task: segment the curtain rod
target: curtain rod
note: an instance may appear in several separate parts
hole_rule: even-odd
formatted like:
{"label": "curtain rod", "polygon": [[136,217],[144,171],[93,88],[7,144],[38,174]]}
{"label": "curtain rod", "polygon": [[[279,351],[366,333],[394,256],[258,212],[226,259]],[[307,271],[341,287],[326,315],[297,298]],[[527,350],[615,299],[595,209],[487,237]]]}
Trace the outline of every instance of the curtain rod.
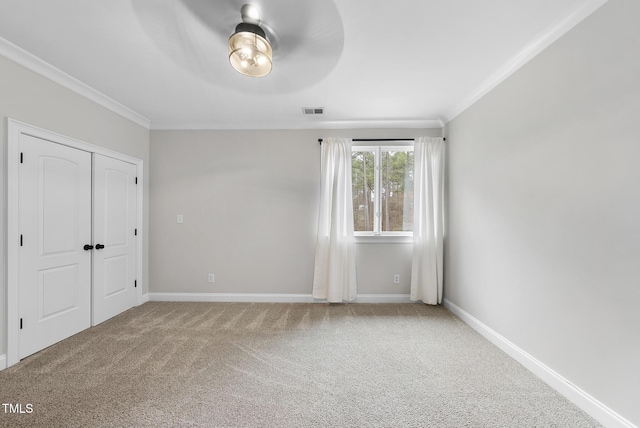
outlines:
{"label": "curtain rod", "polygon": [[[387,139],[354,139],[351,141],[360,142],[369,142],[390,141],[415,141],[414,137],[409,139],[403,138],[394,139],[390,138],[385,138]],[[318,141],[321,145],[324,139],[318,139]],[[446,141],[446,138],[443,137],[443,141]]]}

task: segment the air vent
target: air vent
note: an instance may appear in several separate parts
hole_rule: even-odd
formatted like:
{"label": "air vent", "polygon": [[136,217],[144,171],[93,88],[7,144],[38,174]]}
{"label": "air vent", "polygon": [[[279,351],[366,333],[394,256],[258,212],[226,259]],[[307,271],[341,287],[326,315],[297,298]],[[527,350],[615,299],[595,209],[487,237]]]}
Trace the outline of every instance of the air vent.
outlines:
{"label": "air vent", "polygon": [[305,115],[320,115],[324,114],[324,108],[322,107],[308,108],[310,107],[304,107],[302,108],[304,116]]}

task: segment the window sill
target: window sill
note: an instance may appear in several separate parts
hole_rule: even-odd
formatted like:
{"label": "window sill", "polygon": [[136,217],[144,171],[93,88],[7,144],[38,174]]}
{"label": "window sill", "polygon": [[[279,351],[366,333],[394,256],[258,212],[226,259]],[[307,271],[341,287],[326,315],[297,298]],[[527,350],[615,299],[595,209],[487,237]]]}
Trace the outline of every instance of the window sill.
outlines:
{"label": "window sill", "polygon": [[376,235],[370,234],[364,235],[354,235],[355,244],[413,244],[413,235]]}

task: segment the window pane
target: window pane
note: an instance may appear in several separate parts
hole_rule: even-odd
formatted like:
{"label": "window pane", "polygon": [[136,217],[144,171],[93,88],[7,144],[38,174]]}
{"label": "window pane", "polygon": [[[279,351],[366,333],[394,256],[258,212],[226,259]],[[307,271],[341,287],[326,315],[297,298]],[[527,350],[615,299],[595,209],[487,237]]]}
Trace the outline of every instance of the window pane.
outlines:
{"label": "window pane", "polygon": [[381,191],[382,231],[413,231],[413,167],[414,161],[413,151],[402,151],[382,150],[381,169],[382,176]]}
{"label": "window pane", "polygon": [[374,165],[374,153],[370,151],[352,151],[352,187],[354,222],[354,231],[373,231],[375,214],[374,209]]}

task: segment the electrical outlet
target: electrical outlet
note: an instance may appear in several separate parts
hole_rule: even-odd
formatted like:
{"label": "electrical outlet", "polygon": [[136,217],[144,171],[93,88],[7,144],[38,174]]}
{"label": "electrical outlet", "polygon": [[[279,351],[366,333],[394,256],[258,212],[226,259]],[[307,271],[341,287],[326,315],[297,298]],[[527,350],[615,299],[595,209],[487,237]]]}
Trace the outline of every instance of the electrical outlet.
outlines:
{"label": "electrical outlet", "polygon": [[208,274],[208,282],[210,283],[214,283],[214,274]]}
{"label": "electrical outlet", "polygon": [[394,285],[395,284],[399,284],[400,282],[400,276],[399,274],[395,274],[393,278]]}
{"label": "electrical outlet", "polygon": [[182,214],[178,214],[177,217],[177,223],[179,224],[183,224],[184,220],[184,219]]}

